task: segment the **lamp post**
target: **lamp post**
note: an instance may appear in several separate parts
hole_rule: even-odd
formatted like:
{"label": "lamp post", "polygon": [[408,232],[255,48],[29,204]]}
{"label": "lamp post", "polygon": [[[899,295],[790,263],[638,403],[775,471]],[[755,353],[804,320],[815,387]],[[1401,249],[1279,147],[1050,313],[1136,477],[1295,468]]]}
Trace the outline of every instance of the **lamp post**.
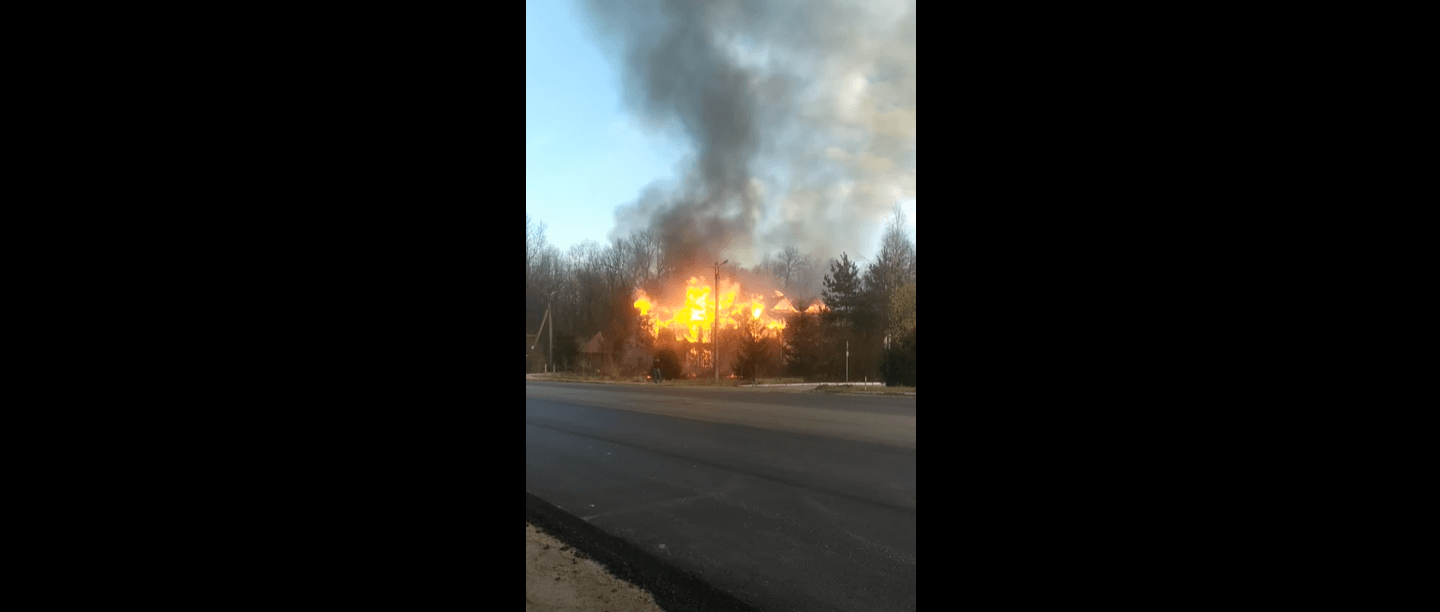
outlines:
{"label": "lamp post", "polygon": [[715,369],[715,381],[718,386],[719,359],[718,348],[718,323],[720,314],[718,280],[719,267],[729,262],[727,258],[724,262],[716,263],[714,267],[715,283],[713,290],[715,294],[716,307],[714,315],[714,323],[712,335],[712,357],[714,361]]}

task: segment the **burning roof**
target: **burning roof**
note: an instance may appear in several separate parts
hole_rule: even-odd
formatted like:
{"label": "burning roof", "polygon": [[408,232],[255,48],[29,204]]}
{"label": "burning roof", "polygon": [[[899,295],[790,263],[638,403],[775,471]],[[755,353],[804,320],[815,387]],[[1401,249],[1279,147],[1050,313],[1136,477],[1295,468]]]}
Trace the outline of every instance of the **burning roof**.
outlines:
{"label": "burning roof", "polygon": [[[703,342],[715,324],[716,300],[715,288],[696,277],[690,277],[684,289],[684,297],[674,306],[659,305],[643,290],[637,292],[634,305],[642,317],[651,316],[651,334],[658,338],[663,330],[674,335],[674,339],[695,342]],[[781,291],[774,290],[775,296],[767,298],[764,294],[743,292],[740,284],[726,280],[718,294],[721,327],[728,329],[739,329],[741,322],[758,321],[767,333],[777,333],[785,327],[784,316],[797,311]],[[818,299],[805,310],[816,314],[826,308]]]}

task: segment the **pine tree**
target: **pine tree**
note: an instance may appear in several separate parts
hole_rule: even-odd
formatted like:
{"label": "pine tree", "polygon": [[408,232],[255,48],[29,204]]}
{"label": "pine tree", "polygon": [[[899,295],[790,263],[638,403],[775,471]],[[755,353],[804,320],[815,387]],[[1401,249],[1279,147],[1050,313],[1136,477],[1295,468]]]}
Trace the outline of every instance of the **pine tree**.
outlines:
{"label": "pine tree", "polygon": [[740,345],[739,350],[731,362],[732,370],[738,378],[755,378],[762,374],[769,357],[770,348],[759,322],[752,320],[741,327]]}
{"label": "pine tree", "polygon": [[861,301],[863,290],[861,279],[857,265],[848,259],[848,254],[843,253],[840,261],[832,261],[830,266],[831,272],[824,277],[824,290],[822,294],[822,300],[829,309],[828,320],[847,325],[851,324]]}
{"label": "pine tree", "polygon": [[824,334],[822,357],[818,372],[828,379],[839,380],[847,374],[846,350],[851,351],[854,358],[848,360],[849,371],[853,373],[862,372],[865,336],[863,329],[868,326],[872,317],[868,316],[863,283],[858,266],[848,258],[848,254],[843,253],[840,261],[831,263],[831,274],[825,276],[822,298],[829,310],[821,317]]}
{"label": "pine tree", "polygon": [[806,377],[812,376],[819,371],[823,352],[817,318],[815,315],[801,311],[790,314],[786,319],[786,326],[783,332],[782,350],[786,365],[786,374],[791,376]]}

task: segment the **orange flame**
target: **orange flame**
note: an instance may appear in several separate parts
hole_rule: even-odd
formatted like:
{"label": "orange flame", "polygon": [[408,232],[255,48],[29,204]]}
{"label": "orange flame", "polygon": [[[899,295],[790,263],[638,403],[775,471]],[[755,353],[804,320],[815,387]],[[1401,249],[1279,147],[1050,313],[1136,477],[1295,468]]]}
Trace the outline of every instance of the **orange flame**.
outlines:
{"label": "orange flame", "polygon": [[[797,312],[780,291],[773,291],[780,300],[771,307],[767,307],[767,299],[761,294],[748,294],[748,298],[741,298],[741,287],[736,283],[727,281],[720,291],[718,309],[715,301],[716,295],[714,288],[704,283],[696,276],[687,281],[683,302],[675,307],[658,306],[644,291],[637,291],[634,307],[644,316],[651,316],[651,334],[657,338],[662,331],[670,332],[677,341],[683,339],[692,342],[708,342],[716,321],[716,312],[720,313],[719,326],[728,329],[738,329],[741,325],[753,321],[759,323],[762,329],[776,333],[786,328],[783,314]],[[767,310],[781,314],[771,317]]]}

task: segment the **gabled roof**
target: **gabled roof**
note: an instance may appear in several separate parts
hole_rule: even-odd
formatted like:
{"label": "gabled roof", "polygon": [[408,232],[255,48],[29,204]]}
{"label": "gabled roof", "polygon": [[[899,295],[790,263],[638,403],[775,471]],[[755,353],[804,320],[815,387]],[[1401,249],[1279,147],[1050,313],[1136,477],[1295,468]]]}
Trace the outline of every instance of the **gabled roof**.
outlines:
{"label": "gabled roof", "polygon": [[580,352],[583,353],[601,353],[601,346],[604,340],[602,333],[597,333],[594,337],[589,340],[582,348]]}

